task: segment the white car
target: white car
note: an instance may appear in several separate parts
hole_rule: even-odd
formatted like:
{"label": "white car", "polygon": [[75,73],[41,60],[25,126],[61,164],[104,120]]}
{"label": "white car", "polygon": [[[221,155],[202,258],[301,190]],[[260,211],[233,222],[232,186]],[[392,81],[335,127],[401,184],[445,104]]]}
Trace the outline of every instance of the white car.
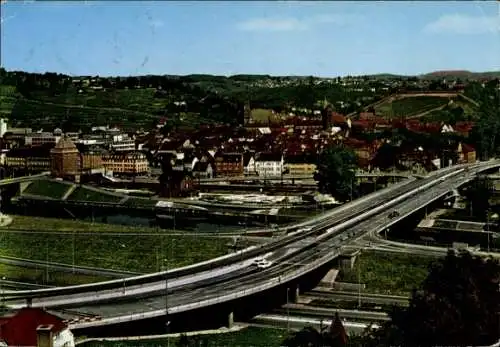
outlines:
{"label": "white car", "polygon": [[270,267],[272,264],[272,262],[266,260],[261,258],[259,260],[259,258],[254,261],[254,265],[255,265],[259,268],[264,269]]}

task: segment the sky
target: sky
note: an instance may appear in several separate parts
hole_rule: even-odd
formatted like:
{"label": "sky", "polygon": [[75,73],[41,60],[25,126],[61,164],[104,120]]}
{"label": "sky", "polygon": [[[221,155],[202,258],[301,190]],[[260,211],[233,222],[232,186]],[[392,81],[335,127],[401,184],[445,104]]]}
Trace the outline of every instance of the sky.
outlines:
{"label": "sky", "polygon": [[75,76],[84,75],[119,76],[154,74],[173,74],[182,75],[200,73],[223,75],[243,74],[308,75],[327,77],[384,73],[412,75],[440,70],[500,71],[500,1],[427,2],[363,1],[358,2],[320,1],[223,1],[219,2],[199,1],[141,1],[82,1],[76,2],[1,0],[1,66],[9,70],[21,70],[33,72],[57,72]]}

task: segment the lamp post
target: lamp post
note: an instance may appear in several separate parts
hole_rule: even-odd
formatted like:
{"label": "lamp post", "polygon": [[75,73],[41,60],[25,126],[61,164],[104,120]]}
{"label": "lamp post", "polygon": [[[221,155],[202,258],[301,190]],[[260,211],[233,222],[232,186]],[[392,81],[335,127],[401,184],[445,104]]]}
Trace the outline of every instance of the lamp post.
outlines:
{"label": "lamp post", "polygon": [[290,322],[289,305],[289,287],[287,287],[286,292],[286,296],[287,314],[287,332],[291,331],[290,330]]}
{"label": "lamp post", "polygon": [[487,224],[486,222],[487,234],[487,251],[489,254],[490,250],[490,232],[489,223],[490,209],[487,209],[486,214]]}

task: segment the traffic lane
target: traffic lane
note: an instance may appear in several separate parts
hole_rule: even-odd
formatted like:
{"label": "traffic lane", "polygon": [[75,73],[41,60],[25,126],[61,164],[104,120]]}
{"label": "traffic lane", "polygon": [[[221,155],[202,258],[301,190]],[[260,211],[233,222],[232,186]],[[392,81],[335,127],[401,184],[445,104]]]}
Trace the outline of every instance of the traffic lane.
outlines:
{"label": "traffic lane", "polygon": [[[197,295],[198,293],[191,291],[188,296],[179,298],[175,297],[171,298],[174,306],[185,304],[185,299],[187,304],[195,294],[198,301],[211,297],[214,290],[215,290],[217,295],[221,293],[217,285],[213,288],[207,289],[203,289],[203,292],[201,293],[201,297]],[[339,240],[333,240],[335,241],[325,243],[329,246],[320,247],[320,252],[315,253],[313,257],[316,259],[320,258],[321,251],[331,251],[331,247],[335,247],[339,245]],[[263,279],[272,275],[280,274],[283,270],[279,267],[275,267],[272,271],[264,271],[258,276],[260,277],[264,275]],[[224,283],[224,289],[234,289],[241,290],[242,279],[239,279],[236,287],[232,288],[233,286]],[[362,232],[365,232],[373,227],[373,223],[370,218],[367,222],[360,224],[365,224],[367,228]],[[386,217],[382,218],[376,218],[377,224],[381,224],[383,225],[386,221]],[[250,285],[254,284],[254,282],[259,278],[250,278]],[[300,256],[296,258],[291,261],[303,261]],[[116,313],[116,307],[112,310]],[[357,227],[359,233],[359,224]],[[449,189],[448,187],[445,189]]]}
{"label": "traffic lane", "polygon": [[[130,297],[134,297],[149,292],[156,292],[161,290],[165,290],[166,281],[162,280],[143,285],[125,286],[121,288],[102,291],[85,293],[86,295],[79,294],[54,296],[47,298],[33,298],[32,305],[36,307],[40,306],[49,307],[58,306],[73,307],[72,303],[82,302],[83,299],[92,300],[98,299],[103,301],[107,298],[115,300]],[[221,269],[202,273],[196,276],[187,276],[169,280],[167,285],[174,290],[183,290],[195,288],[204,285],[226,280],[255,270],[252,265],[254,260],[245,260],[244,262],[230,266],[225,270]],[[9,306],[13,308],[19,308],[25,306],[25,300],[13,301]]]}
{"label": "traffic lane", "polygon": [[[327,246],[320,246],[319,252],[315,254],[315,258],[319,258],[319,254],[322,254],[323,251],[331,251],[331,247],[338,246],[339,242],[337,239],[328,243],[327,242]],[[363,225],[356,225],[357,232],[361,229],[365,232],[373,228],[374,224],[371,218],[370,220],[360,223]],[[201,293],[204,297],[212,295],[210,293],[215,289],[219,293],[219,288],[215,288],[210,290],[203,289],[203,293]],[[377,217],[375,223],[381,225],[385,224],[387,220],[385,216],[383,218]],[[257,276],[261,277],[264,275],[263,279],[270,276],[272,272],[264,271]],[[282,271],[279,267],[273,269],[274,273],[271,275],[275,275]],[[237,287],[235,287],[240,290],[243,279],[238,279]],[[224,284],[224,290],[233,289],[230,284]],[[181,297],[179,304],[183,304],[183,300],[189,300],[189,296],[187,297]],[[173,300],[173,305],[177,305],[177,299],[175,296],[170,300]],[[292,257],[291,261],[302,261],[301,257],[294,259]],[[251,284],[260,278],[251,278]],[[188,294],[196,294],[192,292]],[[445,188],[448,189],[448,187]],[[199,299],[199,297],[196,298]]]}
{"label": "traffic lane", "polygon": [[[336,245],[337,245],[338,242],[333,243]],[[229,286],[226,285],[225,287],[227,288]],[[400,189],[401,189],[401,188],[400,187]],[[275,269],[275,271],[276,271],[276,270]],[[239,284],[240,284],[240,283],[239,282]]]}
{"label": "traffic lane", "polygon": [[[314,252],[306,252],[297,256],[293,263],[277,264],[276,266],[261,270],[259,272],[238,278],[225,283],[219,283],[214,286],[210,286],[180,293],[173,293],[168,295],[168,304],[169,308],[209,299],[235,292],[242,291],[254,287],[256,283],[261,283],[266,280],[278,277],[286,272],[292,271],[301,266],[305,262],[319,259],[318,254]],[[131,314],[131,312],[138,313],[164,309],[166,302],[166,294],[149,297],[143,304],[141,302],[113,303],[79,306],[78,311],[83,313],[99,315],[103,317],[111,317]]]}

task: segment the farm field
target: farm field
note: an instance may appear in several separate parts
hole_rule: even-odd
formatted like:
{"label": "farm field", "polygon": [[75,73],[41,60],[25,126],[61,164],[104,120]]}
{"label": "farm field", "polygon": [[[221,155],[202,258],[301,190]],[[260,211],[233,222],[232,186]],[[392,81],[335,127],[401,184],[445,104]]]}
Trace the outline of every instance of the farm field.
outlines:
{"label": "farm field", "polygon": [[389,119],[394,118],[411,116],[431,110],[438,107],[447,105],[449,99],[445,97],[429,96],[414,96],[412,97],[406,97],[401,99],[397,99],[391,102],[389,101],[376,106],[375,108],[376,114]]}

